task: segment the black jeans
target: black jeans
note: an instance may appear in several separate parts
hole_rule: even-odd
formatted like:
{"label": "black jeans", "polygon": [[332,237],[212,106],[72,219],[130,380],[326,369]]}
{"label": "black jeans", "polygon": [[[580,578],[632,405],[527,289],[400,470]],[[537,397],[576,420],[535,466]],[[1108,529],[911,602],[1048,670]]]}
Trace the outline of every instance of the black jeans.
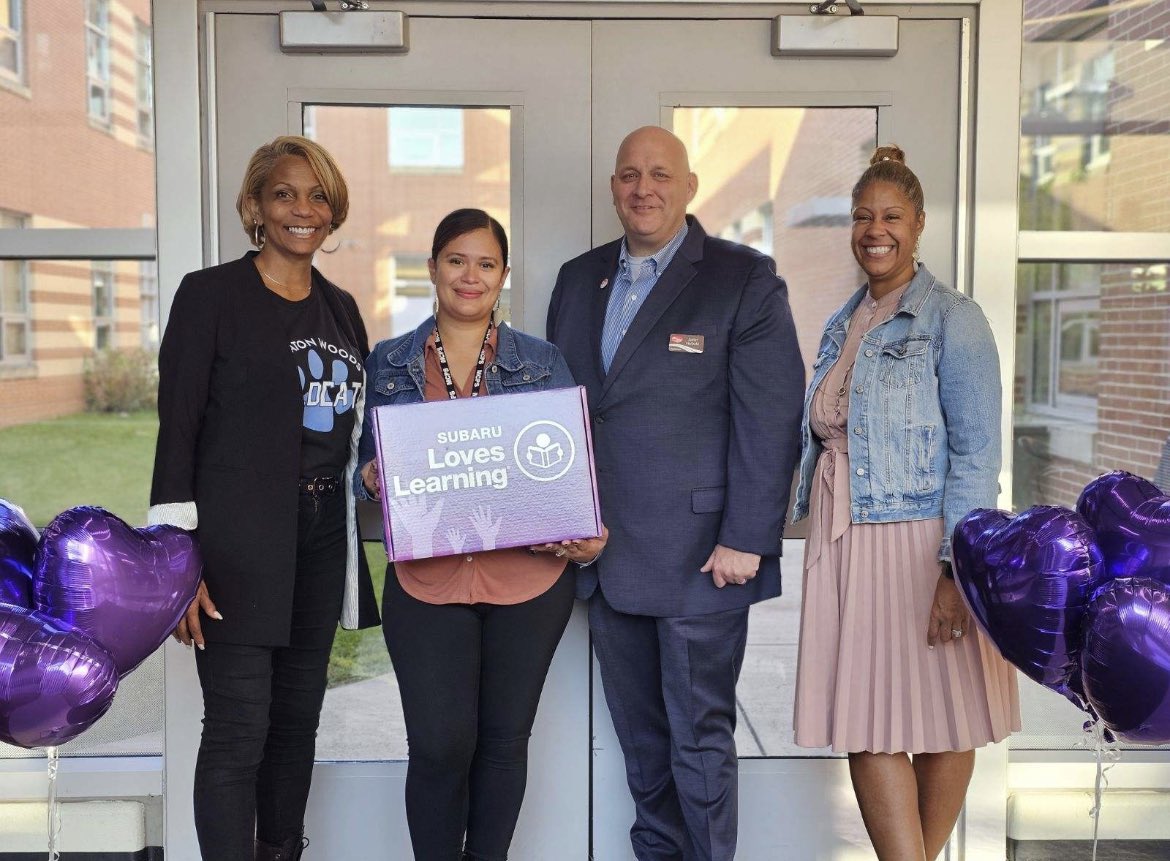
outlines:
{"label": "black jeans", "polygon": [[203,732],[195,771],[194,814],[202,857],[208,861],[254,861],[254,838],[274,845],[301,833],[314,760],[315,742],[332,644],[340,614],[346,564],[346,509],[343,491],[318,500],[303,494],[300,498],[297,559],[290,639],[288,647],[269,647],[207,642],[205,651],[196,650],[196,662],[204,698]]}
{"label": "black jeans", "polygon": [[392,568],[387,570],[383,602],[383,632],[400,687],[409,745],[409,760],[406,784],[406,813],[416,861],[458,861],[461,851],[483,861],[506,860],[525,791],[529,737],[549,665],[573,607],[575,566],[570,566],[546,593],[517,605],[432,605],[405,594]]}

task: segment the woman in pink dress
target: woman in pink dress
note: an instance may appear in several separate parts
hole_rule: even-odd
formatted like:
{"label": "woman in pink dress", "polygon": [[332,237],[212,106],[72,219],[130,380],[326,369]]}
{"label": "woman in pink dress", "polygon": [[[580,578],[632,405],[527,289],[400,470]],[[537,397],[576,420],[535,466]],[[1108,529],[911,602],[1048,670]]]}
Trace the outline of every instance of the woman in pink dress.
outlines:
{"label": "woman in pink dress", "polygon": [[922,188],[899,147],[879,147],[852,192],[852,251],[869,279],[826,324],[805,405],[801,478],[794,519],[812,516],[806,556],[794,726],[797,744],[848,753],[851,778],[866,828],[881,861],[936,859],[954,826],[973,771],[974,748],[1003,739],[1020,725],[1015,673],[971,622],[950,570],[950,537],[958,520],[975,507],[994,507],[999,490],[1001,396],[998,357],[988,322],[974,301],[939,283],[917,259],[918,241],[925,225]]}

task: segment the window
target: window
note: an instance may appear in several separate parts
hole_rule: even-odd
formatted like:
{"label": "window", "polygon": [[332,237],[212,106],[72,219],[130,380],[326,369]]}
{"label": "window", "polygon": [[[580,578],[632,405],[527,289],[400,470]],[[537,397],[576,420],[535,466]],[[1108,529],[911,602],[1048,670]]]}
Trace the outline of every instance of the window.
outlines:
{"label": "window", "polygon": [[[117,4],[106,0],[0,0],[0,125],[6,141],[0,177],[0,225],[9,259],[0,260],[0,461],[6,468],[1,495],[22,506],[40,528],[63,510],[82,504],[101,505],[132,523],[145,523],[157,419],[152,408],[106,411],[111,398],[149,390],[155,379],[148,357],[138,356],[139,339],[155,336],[159,305],[154,268],[138,269],[154,255],[155,155],[139,139],[136,113],[153,93],[137,88],[147,45],[135,40],[150,33],[150,1]],[[62,756],[161,755],[163,718],[162,656],[158,653],[122,682],[114,706],[98,725],[62,749]],[[7,760],[44,756],[44,752],[0,744],[0,774]],[[95,345],[106,347],[103,382],[95,383]],[[145,323],[139,336],[139,292],[145,292]],[[113,116],[123,115],[117,134],[110,134]],[[120,87],[119,107],[111,100]]]}
{"label": "window", "polygon": [[462,169],[464,162],[463,110],[459,108],[397,107],[388,109],[389,135],[389,164],[392,169],[444,169],[455,170]]}
{"label": "window", "polygon": [[[492,213],[509,231],[512,196],[511,114],[508,108],[305,105],[300,116],[304,135],[326,147],[335,158],[350,187],[350,216],[326,248],[337,245],[336,252],[318,255],[316,263],[330,280],[351,291],[361,311],[372,342],[413,331],[432,311],[433,290],[427,265],[435,225],[457,205],[475,206]],[[378,630],[340,631],[335,640],[316,751],[318,760],[406,759],[407,743],[401,721],[377,728],[357,728],[346,718],[351,700],[363,688],[385,690],[388,713],[397,713],[397,683]],[[378,542],[364,543],[376,590],[381,591],[386,553]],[[501,315],[508,318],[510,287],[506,282],[501,293]],[[370,144],[389,147],[388,155],[369,159]]]}
{"label": "window", "polygon": [[[28,277],[28,262],[18,260],[2,260],[0,264],[0,363],[10,364],[27,362],[30,358],[29,338]],[[0,210],[0,228],[19,228],[24,226],[26,219],[22,216]]]}
{"label": "window", "polygon": [[86,37],[88,112],[90,119],[106,126],[111,122],[110,62],[109,0],[86,0]]}
{"label": "window", "polygon": [[[335,238],[336,252],[318,255],[316,263],[327,277],[354,293],[373,341],[411,331],[430,314],[433,292],[426,264],[436,224],[457,205],[484,208],[510,230],[511,180],[511,119],[509,109],[493,107],[346,106],[304,104],[301,115],[303,135],[324,145],[339,163],[350,188],[350,216]],[[510,282],[505,282],[500,298],[500,319],[510,318]],[[386,161],[369,161],[368,146],[387,147]]]}
{"label": "window", "polygon": [[113,266],[107,262],[95,262],[91,265],[94,330],[94,349],[99,351],[108,349],[114,346],[114,302],[115,283]]}
{"label": "window", "polygon": [[153,67],[151,30],[148,24],[138,20],[136,32],[137,98],[137,128],[140,141],[149,146],[153,138],[153,88],[152,71]]}
{"label": "window", "polygon": [[392,257],[390,261],[390,308],[395,332],[409,332],[418,326],[431,314],[434,291],[429,276],[426,254],[400,254]]}
{"label": "window", "polygon": [[[1170,473],[1170,365],[1170,297],[1164,248],[1170,231],[1170,173],[1157,167],[1170,159],[1170,140],[1165,119],[1170,111],[1170,91],[1162,84],[1170,78],[1170,21],[1157,12],[1166,2],[1024,0],[1020,166],[1020,258],[1017,285],[1012,464],[1012,507],[1019,511],[1036,504],[1073,507],[1084,485],[1105,471],[1123,469],[1148,478]],[[1071,748],[1079,742],[1084,715],[1059,696],[1032,683],[1021,682],[1024,731],[1011,737],[1012,749]]]}
{"label": "window", "polygon": [[1164,202],[1170,194],[1170,172],[1151,167],[1170,160],[1170,136],[1167,132],[1165,90],[1158,85],[1170,75],[1170,55],[1166,19],[1147,8],[1130,12],[1100,2],[1091,10],[1076,0],[1026,0],[1022,92],[1020,227],[1024,230],[1056,230],[1158,232],[1166,231]]}
{"label": "window", "polygon": [[1099,335],[1100,295],[1099,268],[1092,264],[1023,264],[1020,270],[1020,291],[1030,293],[1029,306],[1032,360],[1028,402],[1030,407],[1063,412],[1071,416],[1088,412],[1087,418],[1095,421],[1096,392],[1100,343]]}
{"label": "window", "polygon": [[774,243],[773,220],[772,213],[773,205],[769,202],[762,205],[720,231],[719,237],[746,245],[768,256],[772,256]]}
{"label": "window", "polygon": [[24,63],[22,17],[22,8],[23,0],[0,0],[0,80],[8,80],[18,83],[24,83]]}
{"label": "window", "polygon": [[157,261],[145,261],[139,264],[139,320],[142,348],[149,350],[157,350],[160,340],[160,312],[158,290]]}

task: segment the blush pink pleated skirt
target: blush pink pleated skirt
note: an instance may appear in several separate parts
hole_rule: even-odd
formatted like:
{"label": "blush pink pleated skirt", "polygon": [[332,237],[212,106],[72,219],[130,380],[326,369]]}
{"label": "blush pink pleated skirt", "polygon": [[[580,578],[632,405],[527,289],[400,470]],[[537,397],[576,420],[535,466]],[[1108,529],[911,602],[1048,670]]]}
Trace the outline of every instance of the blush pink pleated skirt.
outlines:
{"label": "blush pink pleated skirt", "polygon": [[1016,673],[972,622],[967,637],[928,649],[926,631],[939,573],[937,558],[943,528],[941,519],[874,524],[849,524],[847,500],[835,500],[841,486],[848,495],[848,454],[833,441],[820,457],[812,490],[810,536],[807,540],[794,721],[796,744],[809,747],[830,747],[837,752],[923,753],[968,750],[1003,739],[1021,727]]}

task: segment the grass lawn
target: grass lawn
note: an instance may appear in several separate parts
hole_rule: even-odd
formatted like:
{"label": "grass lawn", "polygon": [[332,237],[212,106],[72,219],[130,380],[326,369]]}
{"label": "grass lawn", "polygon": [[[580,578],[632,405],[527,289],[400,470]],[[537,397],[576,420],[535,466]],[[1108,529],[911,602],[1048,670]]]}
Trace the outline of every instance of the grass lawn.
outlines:
{"label": "grass lawn", "polygon": [[136,527],[144,524],[148,503],[158,419],[150,412],[122,415],[87,413],[0,429],[0,496],[21,506],[38,527],[43,527],[62,510],[81,505],[101,505]]}
{"label": "grass lawn", "polygon": [[[144,525],[148,504],[158,420],[152,411],[120,415],[87,413],[0,429],[0,497],[21,506],[38,527],[43,527],[62,510],[82,505],[100,505],[135,526]],[[372,677],[391,671],[380,629],[358,632],[338,631],[328,674],[331,686]],[[377,597],[381,595],[386,558],[379,542],[367,542],[365,546]]]}
{"label": "grass lawn", "polygon": [[[381,627],[359,631],[349,631],[338,629],[333,648],[328,673],[330,687],[393,672],[383,638]],[[373,581],[375,597],[381,600],[386,566],[386,552],[380,541],[363,542]]]}

